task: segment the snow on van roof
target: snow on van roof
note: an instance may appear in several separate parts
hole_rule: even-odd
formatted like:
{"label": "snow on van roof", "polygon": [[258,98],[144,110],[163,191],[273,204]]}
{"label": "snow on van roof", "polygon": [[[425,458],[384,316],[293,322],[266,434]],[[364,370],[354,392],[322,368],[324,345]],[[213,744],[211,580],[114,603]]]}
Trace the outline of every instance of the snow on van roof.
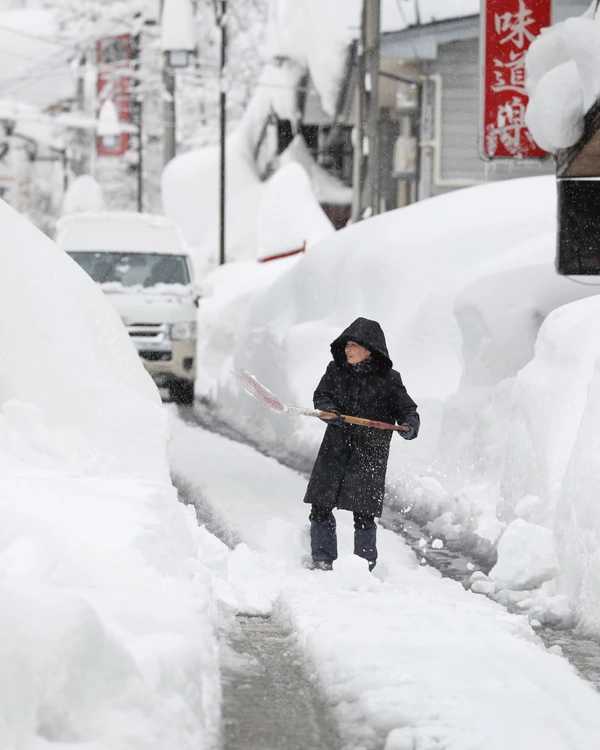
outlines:
{"label": "snow on van roof", "polygon": [[107,212],[68,214],[57,221],[56,242],[65,251],[118,251],[187,255],[188,249],[181,233],[176,224],[169,218],[157,215],[115,211]]}

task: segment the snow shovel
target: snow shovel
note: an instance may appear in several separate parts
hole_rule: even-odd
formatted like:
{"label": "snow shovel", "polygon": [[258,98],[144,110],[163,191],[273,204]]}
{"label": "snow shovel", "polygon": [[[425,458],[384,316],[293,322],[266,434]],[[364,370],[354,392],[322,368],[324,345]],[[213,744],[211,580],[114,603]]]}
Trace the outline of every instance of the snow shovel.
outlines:
{"label": "snow shovel", "polygon": [[[300,407],[285,405],[269,390],[245,370],[232,370],[234,374],[240,382],[245,391],[270,409],[279,413],[286,413],[328,419],[334,419],[339,416],[334,413],[308,409]],[[345,422],[356,425],[386,430],[409,432],[409,427],[394,425],[383,422],[353,416],[341,415]]]}

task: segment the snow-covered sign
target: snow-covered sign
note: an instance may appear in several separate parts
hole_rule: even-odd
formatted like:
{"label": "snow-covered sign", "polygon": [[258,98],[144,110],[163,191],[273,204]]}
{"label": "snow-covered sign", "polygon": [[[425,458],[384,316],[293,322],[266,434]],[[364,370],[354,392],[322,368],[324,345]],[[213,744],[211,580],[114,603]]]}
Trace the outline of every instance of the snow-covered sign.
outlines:
{"label": "snow-covered sign", "polygon": [[530,45],[543,28],[551,24],[551,0],[484,0],[481,16],[482,62],[482,87],[483,111],[481,141],[482,156],[487,159],[508,158],[543,158],[547,155],[535,142],[525,123],[525,116],[528,100],[525,82],[525,57]]}
{"label": "snow-covered sign", "polygon": [[[97,92],[100,106],[99,119],[104,103],[110,100],[114,103],[118,117],[119,122],[129,123],[131,119],[131,101],[133,41],[129,34],[101,39],[97,44],[98,68]],[[129,133],[121,132],[113,141],[104,139],[99,134],[98,141],[98,154],[102,156],[122,156],[129,149]]]}

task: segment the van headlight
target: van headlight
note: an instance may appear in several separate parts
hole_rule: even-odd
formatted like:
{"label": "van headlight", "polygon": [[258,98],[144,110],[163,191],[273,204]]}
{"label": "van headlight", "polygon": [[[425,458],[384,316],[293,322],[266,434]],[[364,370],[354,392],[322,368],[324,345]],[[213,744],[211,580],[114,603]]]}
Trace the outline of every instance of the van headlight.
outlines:
{"label": "van headlight", "polygon": [[196,322],[180,322],[172,325],[170,329],[170,336],[172,340],[191,340],[196,339]]}

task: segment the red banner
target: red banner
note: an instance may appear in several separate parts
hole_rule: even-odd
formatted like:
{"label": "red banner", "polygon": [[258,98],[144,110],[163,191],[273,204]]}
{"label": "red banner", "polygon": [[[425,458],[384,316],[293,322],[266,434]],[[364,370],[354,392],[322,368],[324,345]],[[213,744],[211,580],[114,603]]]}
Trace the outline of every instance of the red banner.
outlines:
{"label": "red banner", "polygon": [[528,99],[525,87],[525,56],[532,42],[542,29],[550,25],[552,0],[484,0],[481,15],[482,20],[483,90],[483,130],[481,139],[483,156],[488,159],[506,158],[511,159],[544,158],[547,153],[538,147],[525,124],[525,115]]}
{"label": "red banner", "polygon": [[[103,102],[107,99],[111,99],[114,103],[121,122],[130,122],[131,116],[131,103],[130,96],[131,78],[132,40],[130,35],[126,34],[121,36],[105,38],[97,43],[98,69],[98,80],[97,89],[99,106],[98,114]],[[114,145],[108,146],[102,138],[97,138],[97,151],[100,156],[123,156],[129,148],[129,133],[121,133]]]}

